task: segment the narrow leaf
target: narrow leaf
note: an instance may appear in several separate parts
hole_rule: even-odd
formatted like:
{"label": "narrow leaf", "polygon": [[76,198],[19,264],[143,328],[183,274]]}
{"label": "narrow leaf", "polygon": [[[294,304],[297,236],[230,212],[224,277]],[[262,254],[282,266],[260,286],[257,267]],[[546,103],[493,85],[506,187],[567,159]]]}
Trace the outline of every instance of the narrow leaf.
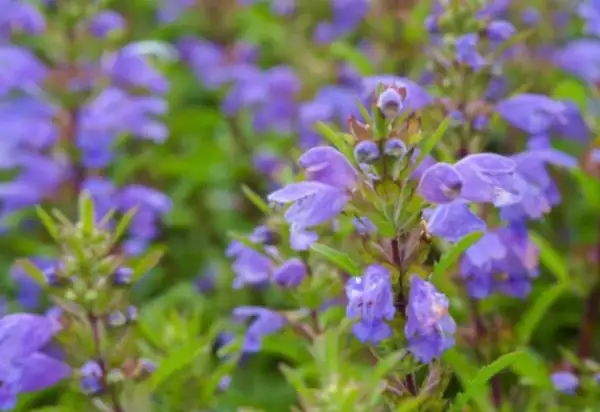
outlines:
{"label": "narrow leaf", "polygon": [[432,282],[435,283],[441,277],[447,275],[447,271],[455,264],[466,250],[480,240],[483,235],[483,232],[472,232],[462,238],[451,246],[441,258],[434,268],[432,274]]}
{"label": "narrow leaf", "polygon": [[518,360],[512,363],[511,367],[516,374],[526,379],[524,383],[526,383],[538,387],[548,389],[552,388],[552,383],[550,379],[550,374],[545,364],[541,358],[533,352],[527,349],[521,351],[522,355],[520,355]]}
{"label": "narrow leaf", "polygon": [[148,272],[158,264],[164,254],[164,250],[154,250],[149,252],[139,260],[135,264],[133,269],[134,273],[133,276],[133,280],[135,281],[139,280],[142,276]]}
{"label": "narrow leaf", "polygon": [[[490,364],[481,368],[469,382],[465,388],[465,391],[459,394],[456,398],[451,410],[458,412],[463,411],[470,399],[482,394],[487,387],[487,382],[492,378],[503,370],[518,362],[522,361],[527,358],[527,354],[521,351],[516,351],[511,353],[503,355]],[[494,410],[493,406],[490,405],[481,410],[491,411]]]}
{"label": "narrow leaf", "polygon": [[521,317],[516,326],[516,332],[520,343],[524,345],[528,344],[532,335],[540,321],[548,311],[552,305],[567,289],[567,283],[557,283],[549,289],[545,290],[536,300],[533,304]]}
{"label": "narrow leaf", "polygon": [[[463,387],[466,388],[476,375],[476,370],[472,362],[463,356],[456,348],[452,348],[444,353],[443,358],[444,362],[450,366]],[[484,381],[477,391],[470,396],[474,401],[479,411],[493,411],[494,409],[489,396],[490,390]],[[462,409],[457,409],[455,410],[459,411]]]}
{"label": "narrow leaf", "polygon": [[261,211],[266,214],[271,214],[272,211],[266,202],[262,199],[260,195],[259,195],[247,186],[242,184],[242,190],[247,199]]}
{"label": "narrow leaf", "polygon": [[413,166],[413,170],[418,167],[421,163],[431,152],[435,148],[442,138],[447,130],[451,122],[449,117],[446,117],[440,124],[434,133],[428,138],[423,140],[420,146],[420,152],[416,161]]}
{"label": "narrow leaf", "polygon": [[554,249],[549,242],[548,242],[537,233],[535,232],[530,232],[530,239],[536,244],[540,251],[540,260],[552,273],[556,277],[559,282],[567,282],[569,279],[568,269],[567,265],[559,254]]}
{"label": "narrow leaf", "polygon": [[59,241],[59,230],[57,225],[54,219],[41,207],[37,205],[36,210],[38,217],[48,232],[54,240]]}
{"label": "narrow leaf", "polygon": [[137,212],[138,209],[137,206],[128,210],[121,218],[117,224],[114,233],[113,238],[115,243],[122,237],[128,228],[133,218]]}
{"label": "narrow leaf", "polygon": [[46,278],[41,270],[34,264],[29,260],[25,259],[21,259],[17,260],[16,264],[22,268],[26,273],[28,275],[37,283],[42,286],[47,285]]}
{"label": "narrow leaf", "polygon": [[192,363],[204,350],[203,346],[197,342],[193,342],[192,344],[174,351],[161,361],[158,367],[151,377],[151,386],[153,390],[155,390],[172,376]]}
{"label": "narrow leaf", "polygon": [[351,257],[346,254],[319,243],[314,243],[316,244],[311,245],[311,249],[322,256],[335,265],[339,268],[355,276],[360,275],[360,267]]}
{"label": "narrow leaf", "polygon": [[83,191],[79,197],[79,218],[83,229],[83,233],[87,235],[92,234],[94,230],[95,220],[95,210],[92,198],[87,191]]}

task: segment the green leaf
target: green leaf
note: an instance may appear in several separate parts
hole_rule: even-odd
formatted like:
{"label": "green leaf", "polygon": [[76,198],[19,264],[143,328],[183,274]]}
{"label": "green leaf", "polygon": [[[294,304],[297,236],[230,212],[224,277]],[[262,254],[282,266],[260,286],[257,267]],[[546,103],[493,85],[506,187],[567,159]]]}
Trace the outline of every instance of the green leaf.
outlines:
{"label": "green leaf", "polygon": [[344,138],[342,133],[339,133],[332,129],[326,124],[322,122],[318,122],[316,125],[317,130],[334,146],[348,158],[351,159],[352,157],[352,152],[347,142]]}
{"label": "green leaf", "polygon": [[242,184],[242,190],[244,194],[250,202],[256,206],[259,210],[268,215],[272,213],[271,209],[266,202],[262,199],[260,195],[259,195],[247,186]]}
{"label": "green leaf", "polygon": [[139,280],[142,276],[148,272],[157,265],[160,261],[165,251],[156,249],[150,251],[137,261],[133,268],[133,281]]}
{"label": "green leaf", "polygon": [[[503,370],[514,365],[519,362],[525,362],[529,361],[527,352],[520,351],[516,351],[503,355],[490,364],[481,368],[468,383],[465,387],[465,391],[459,394],[456,398],[451,410],[458,412],[463,411],[471,398],[479,397],[488,387],[487,382]],[[493,411],[494,409],[492,405],[485,405],[482,411]],[[486,402],[489,403],[489,397]],[[479,402],[476,402],[480,408]]]}
{"label": "green leaf", "polygon": [[163,383],[178,372],[187,367],[206,349],[197,342],[193,342],[186,346],[174,351],[161,361],[158,367],[152,376],[151,381],[152,390],[156,390]]}
{"label": "green leaf", "polygon": [[95,209],[92,198],[88,192],[84,190],[80,195],[78,200],[79,202],[79,218],[82,225],[83,233],[89,235],[94,232],[95,220]]}
{"label": "green leaf", "polygon": [[332,57],[340,59],[345,62],[349,62],[363,75],[369,75],[374,73],[374,67],[370,59],[361,52],[359,48],[354,47],[346,42],[336,41],[331,44],[329,50]]}
{"label": "green leaf", "polygon": [[465,236],[451,246],[441,258],[433,270],[431,278],[434,284],[440,278],[444,276],[449,269],[458,261],[461,256],[467,249],[480,240],[483,235],[483,232],[474,232]]}
{"label": "green leaf", "polygon": [[568,169],[578,183],[582,194],[585,198],[586,202],[592,209],[596,209],[600,208],[600,180],[597,179],[587,174],[579,168]]}
{"label": "green leaf", "polygon": [[411,398],[401,403],[395,410],[395,412],[413,412],[418,411],[419,406],[428,398],[424,396],[419,396],[417,397]]}
{"label": "green leaf", "polygon": [[59,241],[59,229],[54,219],[41,207],[37,205],[36,210],[38,217],[48,232],[54,240]]}
{"label": "green leaf", "polygon": [[434,133],[428,138],[423,140],[420,146],[420,152],[416,162],[413,165],[412,170],[416,169],[421,163],[431,152],[435,148],[442,138],[447,130],[451,122],[450,118],[446,117],[440,124]]}
{"label": "green leaf", "polygon": [[554,99],[561,100],[566,100],[576,104],[580,110],[585,111],[588,103],[591,97],[587,87],[580,81],[574,78],[565,78],[557,84],[553,91],[552,96]]}
{"label": "green leaf", "polygon": [[547,313],[552,305],[567,289],[567,284],[563,282],[556,284],[549,289],[545,290],[536,300],[533,304],[521,317],[516,326],[516,332],[519,342],[524,345],[528,344],[532,335],[540,321]]}
{"label": "green leaf", "polygon": [[537,233],[535,232],[530,232],[530,238],[540,250],[540,260],[552,273],[556,277],[559,282],[567,282],[569,279],[568,267],[558,252],[555,251],[549,242],[548,242]]}
{"label": "green leaf", "polygon": [[550,374],[543,360],[533,352],[526,349],[522,350],[518,360],[512,363],[511,367],[515,373],[525,378],[527,383],[537,387],[549,389],[552,385],[550,378]]}
{"label": "green leaf", "polygon": [[122,216],[117,225],[113,235],[114,242],[116,242],[122,237],[129,226],[138,209],[137,206],[130,209]]}
{"label": "green leaf", "polygon": [[[472,362],[462,355],[455,347],[445,352],[442,359],[446,363],[450,366],[460,382],[464,389],[467,387],[476,375],[477,371]],[[488,387],[484,381],[477,392],[470,394],[477,406],[479,411],[493,411],[494,407],[490,400],[490,392]]]}
{"label": "green leaf", "polygon": [[335,265],[339,268],[355,276],[360,276],[360,265],[353,261],[351,257],[346,254],[319,243],[314,243],[316,244],[311,245],[311,249],[322,256]]}
{"label": "green leaf", "polygon": [[42,271],[34,264],[30,261],[26,259],[17,260],[16,264],[22,268],[35,282],[42,286],[46,286],[46,279]]}

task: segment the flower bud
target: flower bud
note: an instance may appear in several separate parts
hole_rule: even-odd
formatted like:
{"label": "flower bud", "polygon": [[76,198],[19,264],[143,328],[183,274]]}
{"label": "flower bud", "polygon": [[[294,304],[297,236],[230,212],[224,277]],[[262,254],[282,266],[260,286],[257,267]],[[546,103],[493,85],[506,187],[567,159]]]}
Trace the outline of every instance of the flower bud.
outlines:
{"label": "flower bud", "polygon": [[99,363],[95,361],[89,361],[81,367],[79,371],[80,379],[80,387],[83,392],[89,396],[96,396],[102,393],[104,389],[102,382],[103,370]]}
{"label": "flower bud", "polygon": [[254,243],[266,245],[274,245],[279,241],[278,237],[277,233],[276,233],[266,226],[258,226],[250,236],[250,240]]}
{"label": "flower bud", "polygon": [[511,23],[507,21],[501,20],[496,20],[489,23],[486,30],[486,35],[490,40],[498,42],[504,41],[511,37],[516,31],[515,27]]}
{"label": "flower bud", "polygon": [[133,273],[133,269],[126,267],[120,267],[114,272],[113,277],[113,284],[116,286],[124,286],[132,284]]}
{"label": "flower bud", "polygon": [[386,118],[394,118],[399,116],[403,108],[403,103],[406,96],[406,89],[397,87],[389,87],[381,93],[377,101],[377,106],[381,111]]}
{"label": "flower bud", "polygon": [[138,309],[134,306],[129,306],[127,309],[126,314],[127,322],[129,323],[133,323],[137,321],[138,319],[138,314],[139,316]]}
{"label": "flower bud", "polygon": [[377,144],[372,141],[366,140],[358,143],[354,150],[354,154],[355,158],[358,163],[363,163],[368,164],[372,163],[379,158],[379,149]]}
{"label": "flower bud", "polygon": [[393,138],[388,140],[385,145],[384,154],[393,157],[401,157],[405,155],[407,151],[406,145],[402,140],[397,138]]}
{"label": "flower bud", "polygon": [[289,288],[295,288],[300,285],[306,276],[307,270],[303,262],[297,258],[292,258],[285,262],[285,263],[275,270],[274,277],[275,282],[282,287]]}
{"label": "flower bud", "polygon": [[110,313],[107,318],[107,323],[109,327],[113,328],[117,328],[123,326],[127,323],[127,319],[125,315],[121,312],[120,311],[116,311]]}

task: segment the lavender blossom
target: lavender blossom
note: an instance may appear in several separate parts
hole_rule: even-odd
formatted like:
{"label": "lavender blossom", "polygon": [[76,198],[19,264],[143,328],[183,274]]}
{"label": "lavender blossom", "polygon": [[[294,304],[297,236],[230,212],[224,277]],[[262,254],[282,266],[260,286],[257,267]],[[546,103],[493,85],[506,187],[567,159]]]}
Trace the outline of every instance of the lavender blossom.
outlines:
{"label": "lavender blossom", "polygon": [[396,310],[394,306],[393,294],[391,285],[389,272],[381,265],[371,265],[365,271],[362,277],[352,277],[346,284],[346,294],[348,301],[346,312],[346,317],[358,319],[352,328],[353,333],[360,341],[376,343],[391,336],[393,330],[383,321],[393,319]]}
{"label": "lavender blossom", "polygon": [[405,326],[405,333],[408,340],[408,350],[423,363],[429,363],[435,358],[439,358],[444,351],[454,346],[455,342],[453,335],[456,331],[456,323],[448,312],[449,301],[447,297],[437,291],[433,285],[417,276],[412,276],[408,303],[406,310],[407,322]]}
{"label": "lavender blossom", "polygon": [[570,372],[566,371],[559,371],[552,374],[551,377],[552,383],[555,389],[560,392],[567,395],[575,395],[578,388],[580,384],[579,379],[576,375]]}
{"label": "lavender blossom", "polygon": [[282,287],[291,289],[296,288],[302,283],[307,274],[307,270],[305,264],[299,258],[292,258],[283,263],[282,265],[275,269],[273,276],[274,282]]}
{"label": "lavender blossom", "polygon": [[269,201],[279,203],[294,203],[285,213],[286,220],[291,224],[302,229],[312,227],[333,219],[343,210],[346,204],[350,201],[352,192],[358,183],[358,175],[356,171],[342,154],[331,147],[322,146],[311,149],[301,156],[298,162],[305,171],[306,181],[290,184],[283,188],[272,193],[268,197]]}
{"label": "lavender blossom", "polygon": [[512,222],[506,226],[493,232],[488,232],[474,245],[467,250],[461,264],[461,275],[466,281],[469,292],[475,298],[482,299],[494,292],[499,292],[506,295],[521,298],[527,297],[531,289],[531,282],[538,274],[538,249],[529,238],[525,224],[521,222]]}
{"label": "lavender blossom", "polygon": [[471,33],[460,36],[456,40],[456,45],[457,61],[470,67],[475,71],[479,71],[486,63],[484,58],[479,53],[477,49],[478,37],[476,33]]}
{"label": "lavender blossom", "polygon": [[579,15],[584,19],[586,24],[585,27],[586,32],[594,36],[600,36],[600,3],[596,0],[585,0],[580,3],[577,10]]}
{"label": "lavender blossom", "polygon": [[0,366],[0,380],[3,384],[0,390],[0,410],[10,410],[16,406],[16,396],[20,393],[37,391],[54,385],[67,377],[70,373],[70,369],[67,365],[39,352],[52,338],[56,332],[55,323],[49,317],[27,314],[11,314],[0,318],[0,355],[3,361]]}
{"label": "lavender blossom", "polygon": [[235,259],[232,268],[236,276],[234,283],[234,288],[240,288],[245,285],[262,285],[268,281],[274,268],[273,264],[269,258],[261,253],[234,240],[227,250],[227,256]]}
{"label": "lavender blossom", "polygon": [[243,351],[251,353],[260,351],[263,339],[267,336],[276,333],[284,327],[286,322],[282,316],[266,308],[249,306],[242,306],[233,310],[233,320],[239,322],[245,322],[250,320],[245,335],[243,347]]}

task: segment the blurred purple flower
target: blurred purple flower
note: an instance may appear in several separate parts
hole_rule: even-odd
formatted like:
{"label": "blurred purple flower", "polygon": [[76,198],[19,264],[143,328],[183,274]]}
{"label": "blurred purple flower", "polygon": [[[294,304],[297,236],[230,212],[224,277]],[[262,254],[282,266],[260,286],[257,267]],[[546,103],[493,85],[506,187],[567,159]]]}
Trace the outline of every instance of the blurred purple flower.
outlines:
{"label": "blurred purple flower", "polygon": [[188,10],[192,8],[196,4],[196,0],[162,0],[160,3],[161,5],[158,11],[158,18],[161,22],[166,23],[172,23],[175,21]]}
{"label": "blurred purple flower", "polygon": [[303,261],[297,258],[291,258],[283,263],[282,265],[276,268],[273,274],[273,279],[275,283],[282,287],[292,289],[297,288],[303,281],[307,275],[307,269]]}
{"label": "blurred purple flower", "polygon": [[233,319],[237,322],[245,322],[250,321],[246,331],[242,351],[251,353],[259,351],[264,337],[276,333],[284,327],[286,322],[284,317],[266,308],[249,306],[242,306],[233,310]]}
{"label": "blurred purple flower", "polygon": [[358,319],[352,328],[353,334],[362,342],[369,342],[376,343],[391,336],[392,330],[383,320],[392,320],[396,311],[394,304],[393,294],[389,272],[381,265],[371,265],[365,271],[363,276],[350,278],[346,285],[346,294],[348,301],[346,312],[347,318]]}
{"label": "blurred purple flower", "polygon": [[497,42],[501,42],[506,40],[516,33],[516,29],[510,22],[503,20],[494,20],[488,24],[486,30],[486,34],[488,38],[492,41]]}
{"label": "blurred purple flower", "polygon": [[22,33],[32,35],[42,34],[46,28],[46,23],[43,15],[33,4],[20,0],[0,0],[0,8],[3,12],[0,16],[0,42],[7,41],[13,33]]}
{"label": "blurred purple flower", "polygon": [[103,10],[95,16],[91,21],[89,27],[90,32],[96,37],[100,38],[104,38],[115,32],[122,31],[125,27],[125,19],[118,13],[112,10]]}
{"label": "blurred purple flower", "polygon": [[541,15],[539,11],[534,7],[528,7],[522,12],[521,17],[523,23],[527,26],[535,26],[539,23],[541,19]]}
{"label": "blurred purple flower", "polygon": [[[133,241],[142,242],[140,246],[143,247],[146,241],[152,240],[158,235],[159,229],[158,225],[161,218],[170,211],[172,207],[172,203],[168,196],[154,189],[144,186],[135,184],[124,187],[118,194],[116,202],[119,210],[124,213],[136,208],[136,212],[131,221],[128,230],[129,234]],[[135,247],[130,253],[135,254]]]}
{"label": "blurred purple flower", "polygon": [[579,16],[583,18],[586,24],[585,27],[586,32],[594,36],[600,36],[600,1],[596,0],[584,0],[579,4],[577,9]]}
{"label": "blurred purple flower", "polygon": [[580,385],[578,377],[574,374],[570,372],[566,371],[556,371],[551,376],[551,380],[553,385],[556,390],[564,394],[569,395],[575,395],[576,391]]}
{"label": "blurred purple flower", "polygon": [[529,238],[526,226],[523,222],[513,222],[504,227],[493,232],[486,233],[478,242],[468,249],[461,263],[461,276],[465,279],[470,295],[478,299],[482,299],[494,292],[498,292],[510,296],[521,298],[527,297],[531,289],[531,282],[538,274],[538,249]]}
{"label": "blurred purple flower", "polygon": [[478,39],[478,35],[474,33],[470,33],[458,37],[455,42],[456,46],[456,54],[457,61],[470,67],[475,71],[479,71],[485,64],[485,60],[479,53],[477,49]]}
{"label": "blurred purple flower", "polygon": [[367,236],[372,234],[376,232],[377,228],[372,222],[371,220],[366,217],[355,217],[352,221],[354,227],[357,233],[361,236]]}
{"label": "blurred purple flower", "polygon": [[554,56],[554,60],[558,67],[577,76],[593,85],[600,82],[600,40],[592,39],[578,39],[570,42],[561,49],[556,52]]}
{"label": "blurred purple flower", "polygon": [[246,285],[252,285],[256,286],[265,284],[270,278],[271,274],[274,269],[274,265],[268,257],[257,251],[237,241],[231,243],[226,252],[227,257],[234,258],[232,269],[236,277],[233,284],[233,288],[240,288]]}
{"label": "blurred purple flower", "polygon": [[139,49],[136,44],[130,44],[114,53],[106,56],[102,62],[102,66],[107,75],[111,78],[113,85],[126,89],[131,88],[140,88],[158,94],[163,94],[167,92],[169,87],[167,79],[150,64],[145,56]]}
{"label": "blurred purple flower", "polygon": [[318,240],[318,235],[316,232],[304,230],[296,227],[293,224],[290,229],[290,247],[295,251],[303,251],[308,250],[310,246]]}
{"label": "blurred purple flower", "polygon": [[268,197],[269,201],[282,204],[293,203],[291,207],[285,213],[286,220],[290,223],[301,229],[312,227],[333,219],[342,211],[351,198],[351,194],[358,183],[358,174],[342,153],[330,147],[320,146],[309,150],[301,156],[298,162],[305,171],[306,180],[302,182],[292,183],[272,193]]}
{"label": "blurred purple flower", "polygon": [[0,79],[0,96],[3,96],[12,91],[26,91],[27,89],[40,84],[47,76],[48,70],[42,62],[30,51],[24,48],[12,45],[0,45],[0,67],[2,67],[2,76]]}
{"label": "blurred purple flower", "polygon": [[449,302],[446,296],[436,290],[433,285],[413,274],[406,311],[407,321],[405,327],[405,333],[408,340],[408,350],[423,363],[429,363],[435,358],[440,358],[443,352],[455,345],[454,334],[456,330],[456,323],[448,313]]}
{"label": "blurred purple flower", "polygon": [[569,155],[554,149],[542,149],[538,150],[532,150],[517,154],[512,157],[516,164],[517,186],[521,196],[518,202],[511,205],[505,205],[501,210],[501,217],[506,220],[520,220],[526,218],[539,219],[545,214],[549,212],[552,206],[560,203],[560,194],[555,184],[546,169],[546,165],[555,165],[570,169],[576,167],[578,161]]}
{"label": "blurred purple flower", "polygon": [[16,407],[16,396],[20,393],[37,391],[52,386],[69,376],[71,372],[67,365],[44,354],[39,351],[49,343],[56,331],[55,323],[49,318],[44,316],[27,314],[11,314],[0,318],[0,356],[3,361],[0,366],[0,380],[3,384],[0,388],[0,409],[7,410]]}

